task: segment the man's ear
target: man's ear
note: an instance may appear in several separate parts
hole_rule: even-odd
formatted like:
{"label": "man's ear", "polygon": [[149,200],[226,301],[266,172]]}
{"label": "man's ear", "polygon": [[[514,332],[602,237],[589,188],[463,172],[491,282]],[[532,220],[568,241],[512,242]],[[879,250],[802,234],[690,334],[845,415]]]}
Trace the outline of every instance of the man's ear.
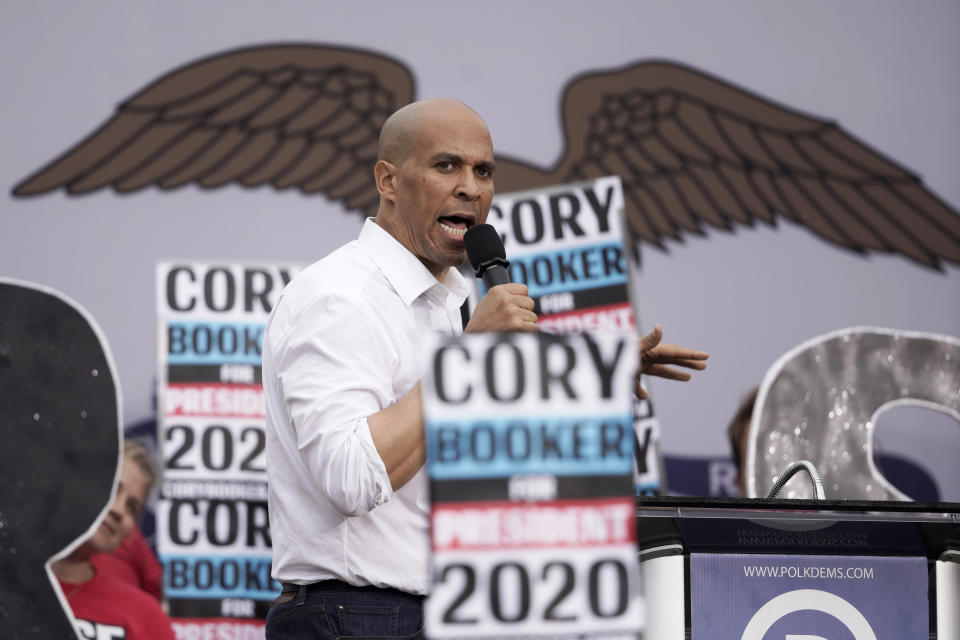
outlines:
{"label": "man's ear", "polygon": [[397,166],[390,162],[385,160],[379,160],[376,164],[374,170],[375,180],[378,192],[383,199],[394,202],[396,198],[396,188]]}

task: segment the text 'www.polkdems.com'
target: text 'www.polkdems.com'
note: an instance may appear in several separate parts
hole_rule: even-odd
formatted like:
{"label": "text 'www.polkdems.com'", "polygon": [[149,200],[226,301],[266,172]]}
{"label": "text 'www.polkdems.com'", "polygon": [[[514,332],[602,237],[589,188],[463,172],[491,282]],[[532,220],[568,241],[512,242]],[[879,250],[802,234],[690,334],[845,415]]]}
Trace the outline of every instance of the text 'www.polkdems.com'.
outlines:
{"label": "text 'www.polkdems.com'", "polygon": [[874,569],[870,567],[819,567],[756,565],[745,565],[743,568],[745,577],[768,578],[804,578],[834,580],[874,580]]}

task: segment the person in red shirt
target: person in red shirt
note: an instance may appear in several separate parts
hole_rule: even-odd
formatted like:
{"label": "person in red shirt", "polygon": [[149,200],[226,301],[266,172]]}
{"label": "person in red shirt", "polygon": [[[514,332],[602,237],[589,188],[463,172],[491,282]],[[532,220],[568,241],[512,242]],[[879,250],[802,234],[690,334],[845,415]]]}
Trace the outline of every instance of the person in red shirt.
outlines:
{"label": "person in red shirt", "polygon": [[162,567],[143,535],[139,527],[135,526],[113,552],[97,554],[91,559],[98,573],[108,574],[151,595],[159,602],[163,603]]}
{"label": "person in red shirt", "polygon": [[149,464],[142,466],[135,451],[142,451],[142,447],[128,441],[125,445],[125,453],[116,492],[105,517],[91,536],[67,556],[52,563],[51,568],[76,619],[76,628],[81,638],[92,640],[173,640],[175,636],[169,619],[156,599],[144,591],[127,583],[106,571],[98,571],[92,559],[96,554],[114,551],[133,529],[149,493],[155,475]]}
{"label": "person in red shirt", "polygon": [[[149,593],[159,602],[163,603],[163,570],[155,554],[145,539],[139,526],[134,526],[116,549],[107,553],[98,553],[91,559],[98,573],[108,574]],[[146,448],[132,440],[127,440],[124,445],[125,458],[135,462],[143,472],[147,474],[150,488],[155,484],[157,476],[156,467]]]}

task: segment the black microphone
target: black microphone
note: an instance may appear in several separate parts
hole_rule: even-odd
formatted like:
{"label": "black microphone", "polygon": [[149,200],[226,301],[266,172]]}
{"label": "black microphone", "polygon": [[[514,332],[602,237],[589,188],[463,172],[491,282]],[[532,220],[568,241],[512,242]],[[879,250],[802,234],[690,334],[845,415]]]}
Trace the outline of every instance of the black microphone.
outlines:
{"label": "black microphone", "polygon": [[506,260],[504,247],[501,239],[494,227],[488,224],[481,224],[472,227],[467,230],[464,237],[465,246],[468,258],[475,271],[477,278],[482,278],[485,286],[488,290],[494,286],[512,282],[508,270],[510,262]]}

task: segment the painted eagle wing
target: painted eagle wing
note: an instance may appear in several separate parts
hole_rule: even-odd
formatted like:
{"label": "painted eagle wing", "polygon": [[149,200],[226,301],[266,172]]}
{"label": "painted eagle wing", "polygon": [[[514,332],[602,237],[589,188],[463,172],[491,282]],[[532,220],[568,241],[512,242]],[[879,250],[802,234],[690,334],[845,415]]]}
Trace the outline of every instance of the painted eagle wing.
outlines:
{"label": "painted eagle wing", "polygon": [[757,219],[775,225],[777,215],[807,227],[824,239],[853,251],[897,252],[929,267],[940,268],[940,259],[960,264],[960,214],[924,187],[919,178],[830,122],[805,115],[706,74],[674,63],[642,62],[620,70],[586,74],[571,81],[565,91],[562,106],[567,149],[555,169],[543,173],[515,161],[498,162],[498,191],[511,186],[511,173],[521,177],[527,189],[537,172],[541,183],[565,182],[615,174],[623,179],[628,225],[632,237],[663,248],[665,239],[681,240],[684,232],[703,234],[704,225],[730,230],[737,224],[753,225]]}
{"label": "painted eagle wing", "polygon": [[352,209],[373,213],[379,201],[372,173],[380,127],[393,111],[411,101],[415,89],[412,75],[403,64],[382,55],[354,49],[308,45],[278,45],[242,49],[219,54],[170,72],[119,106],[114,116],[84,140],[14,188],[15,196],[28,196],[62,188],[75,195],[110,186],[119,192],[130,192],[153,185],[167,190],[193,182],[207,189],[235,182],[250,187],[268,184],[278,189],[297,188],[306,193],[320,192]]}

